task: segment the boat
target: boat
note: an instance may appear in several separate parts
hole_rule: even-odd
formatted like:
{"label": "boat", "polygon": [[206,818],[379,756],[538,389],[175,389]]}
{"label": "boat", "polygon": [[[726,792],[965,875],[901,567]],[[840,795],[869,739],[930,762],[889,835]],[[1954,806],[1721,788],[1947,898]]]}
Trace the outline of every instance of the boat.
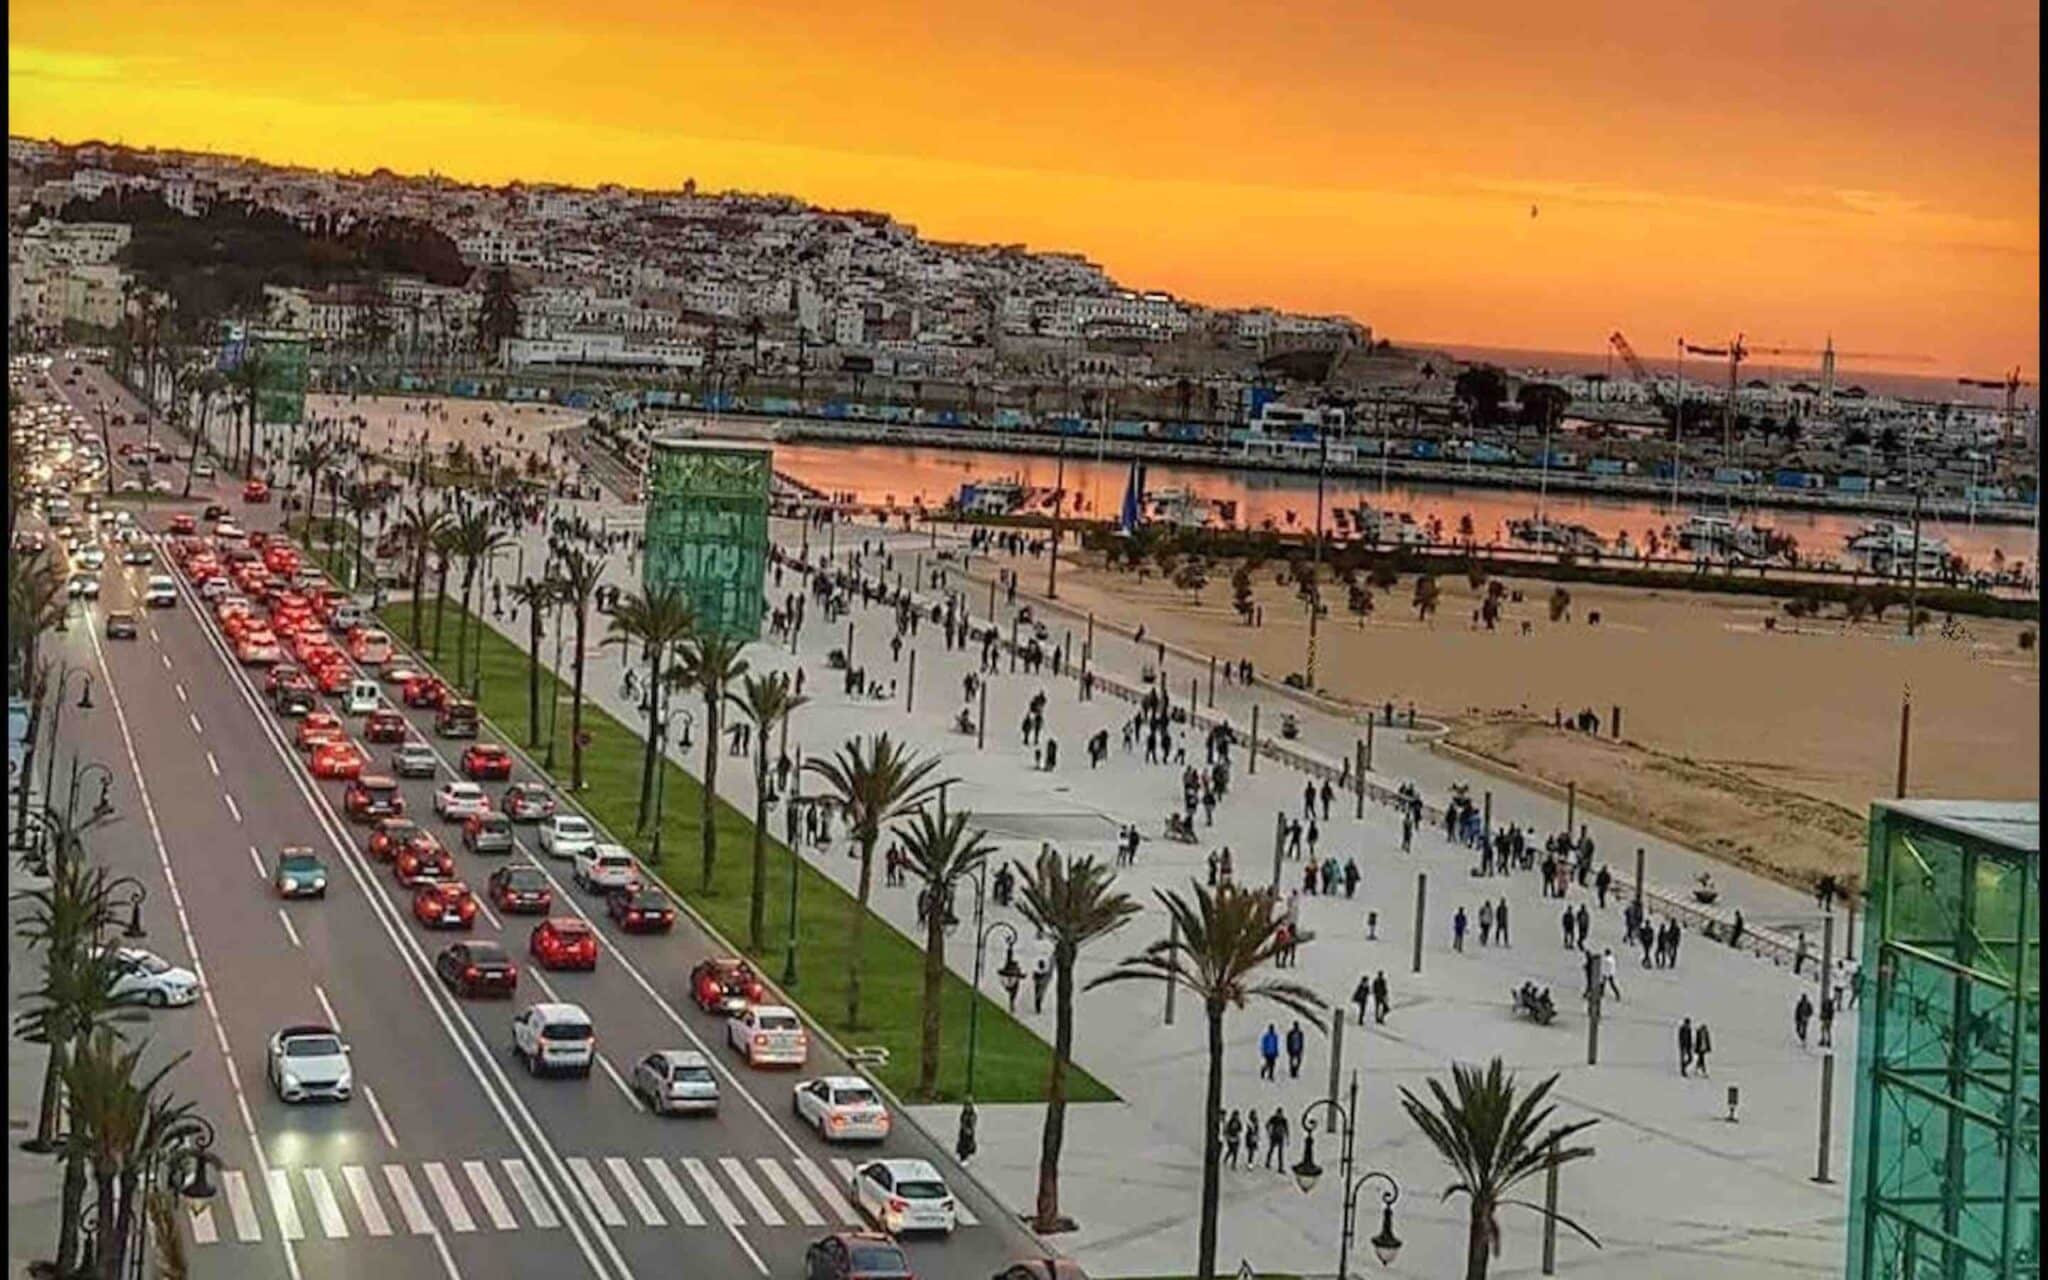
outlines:
{"label": "boat", "polygon": [[1233,500],[1212,500],[1184,487],[1178,487],[1146,492],[1142,499],[1143,522],[1167,524],[1182,528],[1194,529],[1229,523],[1235,518],[1236,504]]}
{"label": "boat", "polygon": [[964,515],[1000,516],[1013,514],[1023,507],[1029,492],[1019,479],[1011,477],[1002,479],[972,481],[962,484],[956,499],[957,506]]}
{"label": "boat", "polygon": [[[1910,576],[1915,570],[1916,540],[1911,526],[1888,521],[1875,521],[1845,539],[1845,546],[1851,559],[1861,571],[1887,577]],[[1944,574],[1950,565],[1951,551],[1946,541],[1922,529],[1917,540],[1917,570],[1924,577]]]}
{"label": "boat", "polygon": [[1677,528],[1676,537],[1680,547],[1698,557],[1711,560],[1762,560],[1768,557],[1766,531],[1740,518],[1695,511]]}
{"label": "boat", "polygon": [[1605,542],[1596,532],[1582,525],[1555,522],[1541,518],[1509,519],[1506,529],[1513,540],[1526,546],[1563,554],[1597,553],[1605,549]]}
{"label": "boat", "polygon": [[1340,525],[1343,517],[1348,517],[1358,539],[1370,546],[1418,547],[1427,545],[1431,539],[1410,512],[1382,510],[1362,502],[1347,509],[1339,508]]}

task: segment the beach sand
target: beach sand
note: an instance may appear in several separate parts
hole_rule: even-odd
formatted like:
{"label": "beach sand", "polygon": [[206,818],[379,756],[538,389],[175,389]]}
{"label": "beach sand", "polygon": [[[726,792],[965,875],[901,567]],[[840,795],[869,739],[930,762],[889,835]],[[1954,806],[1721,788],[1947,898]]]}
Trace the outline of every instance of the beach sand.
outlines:
{"label": "beach sand", "polygon": [[[1526,599],[1508,604],[1495,632],[1473,626],[1479,596],[1461,576],[1440,580],[1441,604],[1430,623],[1416,619],[1412,577],[1375,596],[1375,612],[1362,624],[1346,611],[1342,584],[1324,590],[1331,609],[1319,626],[1318,682],[1331,697],[1377,706],[1388,700],[1451,724],[1448,744],[1558,783],[1574,781],[1588,802],[1703,849],[1801,882],[1824,870],[1853,875],[1863,866],[1862,827],[1871,800],[1893,794],[1902,689],[1913,691],[1909,793],[1947,798],[2037,799],[2039,750],[2038,662],[2017,647],[2021,623],[1962,618],[1970,639],[1942,639],[1939,617],[1914,640],[1905,639],[1902,608],[1881,623],[1788,619],[1773,600],[1568,583],[1573,605],[1565,621],[1549,621],[1550,582],[1503,580]],[[1151,576],[1105,570],[1098,555],[1062,560],[1061,595],[1066,604],[1145,625],[1159,637],[1208,654],[1247,658],[1272,678],[1304,666],[1307,613],[1269,564],[1254,576],[1265,625],[1248,628],[1232,612],[1228,566],[1213,570],[1199,598]],[[1612,706],[1622,707],[1622,743],[1551,726],[1554,712],[1596,711],[1605,735]]]}
{"label": "beach sand", "polygon": [[424,429],[430,449],[439,452],[460,439],[473,449],[489,443],[506,450],[523,462],[526,453],[545,450],[549,435],[584,424],[593,413],[553,405],[421,396],[360,396],[311,394],[306,397],[306,413],[311,420],[364,418],[364,446],[376,453],[401,453],[412,448]]}

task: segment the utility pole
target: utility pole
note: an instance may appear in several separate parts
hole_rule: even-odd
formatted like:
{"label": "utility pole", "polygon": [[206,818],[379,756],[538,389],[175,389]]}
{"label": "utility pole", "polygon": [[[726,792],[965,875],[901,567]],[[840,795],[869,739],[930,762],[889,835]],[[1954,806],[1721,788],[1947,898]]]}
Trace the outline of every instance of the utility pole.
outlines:
{"label": "utility pole", "polygon": [[1422,972],[1423,935],[1426,899],[1427,871],[1418,871],[1417,876],[1412,961],[1411,973],[1418,974]]}
{"label": "utility pole", "polygon": [[1902,692],[1902,697],[1895,794],[1895,798],[1904,799],[1907,793],[1911,706],[1909,685]]}
{"label": "utility pole", "polygon": [[1048,600],[1057,600],[1057,573],[1061,534],[1061,525],[1064,503],[1064,432],[1059,437],[1059,448],[1055,487],[1055,503],[1050,544],[1047,595]]}
{"label": "utility pole", "polygon": [[1916,483],[1914,493],[1911,554],[1908,600],[1907,636],[1911,638],[1917,636],[1918,595],[1920,568],[1922,503],[1923,499],[1922,487]]}
{"label": "utility pole", "polygon": [[1308,628],[1306,666],[1306,690],[1312,694],[1316,688],[1318,624],[1321,606],[1320,598],[1323,528],[1327,466],[1327,422],[1318,425],[1319,455],[1317,477],[1315,525],[1313,535],[1312,574],[1309,598],[1310,614]]}
{"label": "utility pole", "polygon": [[[1832,1103],[1835,1061],[1835,1053],[1830,1036],[1830,1044],[1822,1059],[1820,1109],[1817,1154],[1817,1169],[1813,1181],[1820,1184],[1831,1184],[1830,1164],[1832,1131]],[[1831,911],[1824,919],[1823,961],[1820,974],[1820,985],[1823,1001],[1832,997],[1832,985],[1834,917]],[[1838,1019],[1841,1012],[1838,1008],[1835,1012]]]}

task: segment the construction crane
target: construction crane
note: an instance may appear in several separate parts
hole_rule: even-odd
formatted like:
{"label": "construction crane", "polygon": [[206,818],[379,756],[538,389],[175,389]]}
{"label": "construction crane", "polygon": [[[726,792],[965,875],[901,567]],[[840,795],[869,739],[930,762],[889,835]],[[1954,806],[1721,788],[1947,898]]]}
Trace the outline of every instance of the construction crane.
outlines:
{"label": "construction crane", "polygon": [[1609,343],[1621,357],[1634,378],[1646,387],[1650,395],[1659,407],[1667,410],[1671,408],[1656,380],[1642,363],[1622,333],[1618,329],[1609,335]]}
{"label": "construction crane", "polygon": [[2018,392],[2020,388],[2033,385],[2020,379],[2020,369],[2016,366],[2001,379],[1989,379],[1962,377],[1957,379],[1959,385],[2003,391],[2002,440],[2009,442],[2013,435]]}
{"label": "construction crane", "polygon": [[1750,355],[1817,356],[1822,357],[1823,411],[1831,410],[1835,361],[1840,358],[1914,364],[1931,363],[1931,358],[1923,355],[1835,351],[1831,338],[1823,349],[1745,345],[1743,333],[1738,333],[1728,344],[1718,347],[1706,347],[1680,341],[1685,353],[1726,360],[1728,364],[1728,382],[1724,416],[1724,458],[1733,451],[1733,427],[1740,366]]}

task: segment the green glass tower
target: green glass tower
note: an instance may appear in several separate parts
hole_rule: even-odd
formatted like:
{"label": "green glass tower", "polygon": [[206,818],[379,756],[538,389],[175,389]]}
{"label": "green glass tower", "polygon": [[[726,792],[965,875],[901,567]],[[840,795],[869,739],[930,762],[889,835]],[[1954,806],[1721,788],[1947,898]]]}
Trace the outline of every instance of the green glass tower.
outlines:
{"label": "green glass tower", "polygon": [[2037,804],[1900,800],[1874,805],[1868,850],[1869,921],[1861,956],[1865,984],[1860,1006],[1848,1275],[1853,1280],[2009,1280],[2039,1274],[2039,1041],[2040,893]]}
{"label": "green glass tower", "polygon": [[762,624],[769,546],[768,517],[772,477],[772,452],[768,448],[744,443],[656,439],[648,462],[643,589],[680,588],[690,601],[700,626],[744,641],[758,639]]}

